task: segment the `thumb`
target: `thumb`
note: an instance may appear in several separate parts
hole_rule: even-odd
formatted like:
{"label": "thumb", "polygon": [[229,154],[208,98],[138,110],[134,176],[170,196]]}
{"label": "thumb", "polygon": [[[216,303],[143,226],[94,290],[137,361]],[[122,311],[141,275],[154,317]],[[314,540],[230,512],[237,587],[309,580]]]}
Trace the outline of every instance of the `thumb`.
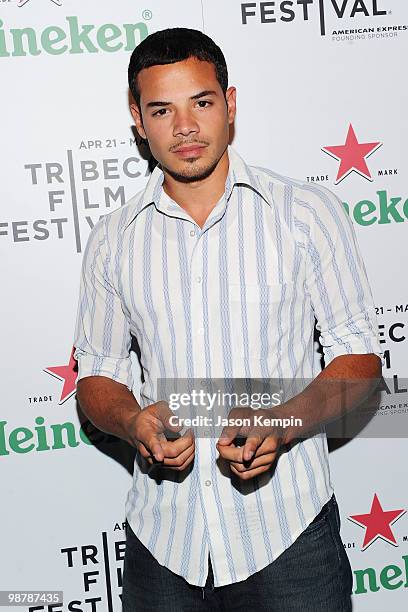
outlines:
{"label": "thumb", "polygon": [[225,426],[222,431],[219,438],[218,443],[218,444],[223,445],[229,445],[233,441],[240,429],[240,427],[234,426]]}
{"label": "thumb", "polygon": [[164,460],[164,452],[159,440],[165,439],[162,433],[155,432],[151,437],[147,445],[152,455],[154,456],[156,460],[160,462]]}
{"label": "thumb", "polygon": [[179,422],[176,414],[169,408],[169,404],[165,401],[159,401],[157,404],[157,416],[161,421],[165,429],[175,432],[179,432],[184,426]]}

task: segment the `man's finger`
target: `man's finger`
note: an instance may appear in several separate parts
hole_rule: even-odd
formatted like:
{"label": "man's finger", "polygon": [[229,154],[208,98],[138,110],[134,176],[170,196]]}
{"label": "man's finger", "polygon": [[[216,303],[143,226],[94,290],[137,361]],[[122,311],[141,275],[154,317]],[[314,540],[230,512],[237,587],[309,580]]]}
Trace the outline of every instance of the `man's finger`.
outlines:
{"label": "man's finger", "polygon": [[238,471],[232,464],[231,467],[231,471],[243,480],[248,480],[268,471],[270,469],[270,465],[266,466],[261,466],[255,469],[246,470],[242,472]]}
{"label": "man's finger", "polygon": [[166,439],[163,433],[157,433],[155,432],[148,438],[146,446],[147,446],[151,453],[157,461],[164,461],[164,450],[162,445],[165,445]]}
{"label": "man's finger", "polygon": [[230,464],[232,466],[239,472],[249,471],[256,468],[269,465],[270,466],[275,462],[276,458],[276,451],[271,453],[265,454],[259,457],[255,457],[249,462],[251,463],[246,462],[244,463],[231,461]]}
{"label": "man's finger", "polygon": [[165,458],[162,466],[175,469],[180,469],[184,464],[188,463],[189,459],[195,454],[194,449],[189,447],[182,453],[175,458]]}
{"label": "man's finger", "polygon": [[191,432],[190,434],[181,436],[180,438],[169,440],[165,439],[162,445],[163,451],[166,458],[177,458],[180,454],[189,449],[194,448],[195,441],[193,436]]}
{"label": "man's finger", "polygon": [[217,443],[223,446],[228,446],[237,436],[240,430],[240,426],[232,425],[224,426]]}
{"label": "man's finger", "polygon": [[158,401],[155,407],[155,411],[156,415],[161,421],[165,429],[175,432],[179,432],[183,427],[182,423],[178,419],[176,414],[170,409],[169,404],[165,401]]}
{"label": "man's finger", "polygon": [[242,462],[242,447],[238,447],[233,444],[227,445],[229,446],[224,445],[220,445],[220,442],[217,442],[217,449],[221,457],[229,461],[235,461]]}
{"label": "man's finger", "polygon": [[243,460],[248,461],[254,456],[258,448],[262,443],[264,439],[260,434],[255,432],[251,431],[247,438],[244,446],[243,447]]}

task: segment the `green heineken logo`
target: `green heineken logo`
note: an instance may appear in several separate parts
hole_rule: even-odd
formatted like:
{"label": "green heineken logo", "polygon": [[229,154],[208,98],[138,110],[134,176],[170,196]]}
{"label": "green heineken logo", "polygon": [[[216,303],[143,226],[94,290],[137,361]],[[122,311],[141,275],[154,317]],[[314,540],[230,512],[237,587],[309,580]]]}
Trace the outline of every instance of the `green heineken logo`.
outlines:
{"label": "green heineken logo", "polygon": [[0,19],[0,57],[12,57],[37,56],[43,53],[52,55],[94,53],[102,52],[111,53],[122,51],[130,52],[143,40],[147,37],[149,33],[146,24],[142,22],[119,25],[109,23],[98,26],[90,24],[80,24],[76,16],[66,16],[67,26],[53,25],[48,26],[41,31],[30,27],[6,29],[4,22]]}
{"label": "green heineken logo", "polygon": [[380,224],[401,223],[408,220],[408,200],[401,197],[389,197],[386,190],[380,190],[376,192],[377,198],[373,200],[364,199],[351,206],[347,202],[342,202],[346,211],[354,220],[358,224],[364,226],[368,226],[376,223]]}
{"label": "green heineken logo", "polygon": [[59,450],[67,448],[75,448],[82,444],[91,445],[97,445],[101,443],[117,443],[118,439],[97,429],[89,420],[81,424],[68,421],[48,424],[43,416],[36,416],[33,426],[10,427],[7,421],[0,421],[0,458],[14,453],[19,454],[26,454],[34,451],[38,452]]}
{"label": "green heineken logo", "polygon": [[408,587],[408,554],[402,557],[403,566],[392,564],[388,565],[380,570],[370,567],[360,570],[354,570],[355,580],[355,588],[354,593],[355,595],[378,592],[382,589],[391,590]]}

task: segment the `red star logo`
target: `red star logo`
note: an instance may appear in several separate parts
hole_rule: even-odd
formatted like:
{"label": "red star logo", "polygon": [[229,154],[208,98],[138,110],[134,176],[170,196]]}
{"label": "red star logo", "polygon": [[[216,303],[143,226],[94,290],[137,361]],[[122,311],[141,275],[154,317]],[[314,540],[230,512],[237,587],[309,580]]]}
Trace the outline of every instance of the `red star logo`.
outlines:
{"label": "red star logo", "polygon": [[345,144],[342,145],[323,147],[322,150],[338,160],[340,164],[335,184],[340,182],[352,172],[355,171],[363,177],[371,181],[373,180],[365,160],[369,156],[381,146],[382,142],[362,143],[358,142],[352,125],[350,123]]}
{"label": "red star logo", "polygon": [[66,365],[48,367],[44,371],[64,382],[59,403],[60,405],[70,398],[76,392],[76,381],[78,372],[77,363],[73,356],[75,348],[73,347],[68,364]]}
{"label": "red star logo", "polygon": [[366,529],[362,550],[364,550],[374,542],[377,538],[381,538],[393,545],[397,546],[396,540],[390,526],[400,518],[406,511],[405,509],[384,511],[376,494],[374,496],[370,513],[350,516],[349,519]]}

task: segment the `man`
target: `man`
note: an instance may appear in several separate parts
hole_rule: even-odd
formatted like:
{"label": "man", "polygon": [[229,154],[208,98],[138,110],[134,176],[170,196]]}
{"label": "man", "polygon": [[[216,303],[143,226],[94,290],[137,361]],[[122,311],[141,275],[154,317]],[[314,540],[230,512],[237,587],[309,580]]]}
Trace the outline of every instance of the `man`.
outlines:
{"label": "man", "polygon": [[[340,518],[329,474],[326,436],[319,425],[337,417],[344,408],[336,381],[354,381],[346,409],[360,404],[380,375],[381,354],[371,292],[351,223],[337,197],[324,188],[279,176],[268,170],[248,166],[228,143],[236,109],[236,89],[228,86],[227,66],[220,48],[202,32],[177,27],[152,34],[133,51],[129,67],[129,83],[134,99],[131,109],[139,136],[147,141],[157,164],[144,190],[123,207],[104,217],[92,231],[84,257],[75,345],[79,365],[78,402],[94,425],[123,439],[137,448],[133,485],[126,502],[127,543],[124,567],[123,610],[266,610],[320,612],[351,610],[351,569],[339,535]],[[216,438],[187,428],[180,436],[180,424],[172,423],[170,405],[160,400],[159,381],[166,379],[213,379],[314,380],[309,386],[280,405],[257,411],[263,415],[295,415],[303,420],[301,428],[228,424]],[[130,348],[132,334],[139,342],[144,379],[138,404],[132,392]],[[316,372],[313,338],[315,316],[327,367]],[[254,415],[252,408],[233,407],[231,414]],[[253,131],[262,131],[253,113]]]}

